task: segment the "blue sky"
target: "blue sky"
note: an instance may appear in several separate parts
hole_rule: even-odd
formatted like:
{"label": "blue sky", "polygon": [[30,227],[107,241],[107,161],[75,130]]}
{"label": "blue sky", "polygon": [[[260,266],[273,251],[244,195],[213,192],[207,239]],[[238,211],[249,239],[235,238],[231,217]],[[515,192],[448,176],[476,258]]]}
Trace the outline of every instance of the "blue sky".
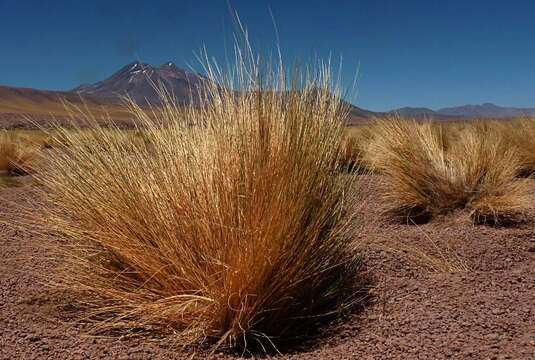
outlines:
{"label": "blue sky", "polygon": [[303,1],[291,0],[134,1],[0,0],[0,84],[48,89],[69,89],[85,82],[94,82],[109,75],[128,62],[140,60],[157,65],[170,60],[183,67],[199,68],[193,53],[205,45],[211,55],[224,62],[225,49],[231,50],[233,24],[228,4],[235,9],[249,29],[254,45],[261,50],[272,47],[277,41],[269,8],[277,24],[282,49],[288,63],[298,58],[301,62],[317,56],[343,60],[343,77],[346,86],[350,84],[359,68],[358,93],[354,101],[357,106],[379,111],[404,106],[424,106],[434,108],[471,103],[493,102],[500,105],[521,106],[535,106],[535,1],[525,0],[507,1],[481,0],[459,1],[407,0]]}

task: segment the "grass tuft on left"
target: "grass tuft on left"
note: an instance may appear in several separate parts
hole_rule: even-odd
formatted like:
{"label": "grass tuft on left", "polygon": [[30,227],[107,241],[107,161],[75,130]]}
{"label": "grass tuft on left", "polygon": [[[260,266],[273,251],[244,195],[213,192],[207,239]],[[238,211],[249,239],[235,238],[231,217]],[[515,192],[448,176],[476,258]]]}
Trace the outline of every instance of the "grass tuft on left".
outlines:
{"label": "grass tuft on left", "polygon": [[38,156],[39,147],[28,139],[12,131],[1,130],[0,133],[0,171],[9,175],[25,175],[34,171],[35,161]]}

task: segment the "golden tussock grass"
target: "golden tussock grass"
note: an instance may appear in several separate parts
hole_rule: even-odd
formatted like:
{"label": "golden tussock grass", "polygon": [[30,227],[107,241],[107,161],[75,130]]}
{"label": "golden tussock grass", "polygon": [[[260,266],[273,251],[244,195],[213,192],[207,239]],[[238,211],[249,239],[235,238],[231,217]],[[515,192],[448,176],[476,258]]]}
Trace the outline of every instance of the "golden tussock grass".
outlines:
{"label": "golden tussock grass", "polygon": [[520,162],[521,169],[520,170],[522,176],[530,176],[535,174],[535,119],[531,118],[525,118],[509,121],[501,122],[497,124],[500,128],[506,139],[509,147],[516,149]]}
{"label": "golden tussock grass", "polygon": [[480,222],[513,220],[524,213],[529,201],[527,183],[516,178],[521,167],[521,163],[515,148],[509,146],[502,132],[492,123],[478,122],[452,130],[430,122],[419,122],[392,118],[376,122],[373,126],[373,138],[369,144],[367,157],[381,173],[385,175],[385,202],[391,212],[416,219],[441,214],[457,209],[467,208],[475,221]]}
{"label": "golden tussock grass", "polygon": [[56,140],[66,146],[48,153],[46,166],[37,175],[47,210],[43,225],[62,236],[52,247],[62,261],[55,283],[77,293],[77,297],[91,310],[83,317],[94,325],[90,329],[97,334],[120,329],[127,335],[138,329],[167,334],[176,345],[198,344],[206,340],[215,347],[272,348],[306,333],[324,319],[338,315],[353,304],[358,276],[359,253],[352,242],[355,230],[349,196],[353,190],[353,177],[338,175],[331,167],[338,159],[346,111],[331,86],[328,67],[297,75],[290,85],[283,68],[261,70],[256,62],[243,59],[239,52],[236,66],[229,77],[221,76],[212,65],[206,68],[212,85],[202,96],[205,101],[201,108],[180,108],[168,100],[157,112],[130,104],[131,114],[143,128],[143,141],[133,141],[131,136],[98,127],[90,114],[77,114],[96,127],[80,137],[80,129],[57,130]]}
{"label": "golden tussock grass", "polygon": [[372,170],[371,165],[367,161],[366,154],[368,145],[372,136],[371,127],[364,125],[347,128],[344,132],[344,135],[342,145],[342,149],[339,161],[338,167],[344,170],[351,171],[355,170],[368,172]]}
{"label": "golden tussock grass", "polygon": [[11,131],[4,131],[0,131],[0,172],[4,172],[13,175],[25,175],[33,171],[39,147],[29,139]]}

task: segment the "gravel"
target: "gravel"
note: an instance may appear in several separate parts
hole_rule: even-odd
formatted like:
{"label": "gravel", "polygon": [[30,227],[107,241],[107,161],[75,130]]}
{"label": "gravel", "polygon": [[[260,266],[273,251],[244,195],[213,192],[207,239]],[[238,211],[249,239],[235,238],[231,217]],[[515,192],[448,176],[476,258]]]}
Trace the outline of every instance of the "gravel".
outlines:
{"label": "gravel", "polygon": [[[370,199],[360,211],[365,224],[357,242],[374,240],[374,245],[365,250],[365,261],[373,279],[369,300],[364,308],[340,322],[326,326],[316,338],[308,340],[291,350],[275,357],[294,359],[535,359],[535,211],[530,214],[528,222],[512,227],[504,228],[472,225],[463,211],[420,226],[398,224],[381,217],[378,197],[370,190]],[[207,352],[175,351],[165,341],[147,342],[139,339],[85,337],[83,327],[64,321],[70,310],[68,294],[47,290],[39,282],[40,276],[49,273],[52,265],[39,246],[41,238],[5,224],[7,219],[18,214],[20,204],[31,204],[36,193],[28,186],[0,190],[0,359],[132,359],[207,358]],[[226,353],[215,353],[214,358],[231,359],[240,356]]]}

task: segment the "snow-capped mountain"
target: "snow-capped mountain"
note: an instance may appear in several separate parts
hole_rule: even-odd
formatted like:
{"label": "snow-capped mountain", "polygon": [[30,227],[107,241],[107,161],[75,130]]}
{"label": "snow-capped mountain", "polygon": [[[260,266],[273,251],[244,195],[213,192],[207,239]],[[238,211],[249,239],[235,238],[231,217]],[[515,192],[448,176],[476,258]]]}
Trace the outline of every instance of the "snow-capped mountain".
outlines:
{"label": "snow-capped mountain", "polygon": [[179,104],[189,104],[197,100],[197,89],[207,79],[200,75],[186,71],[177,67],[173,62],[167,62],[159,67],[155,67],[149,64],[136,61],[125,66],[117,72],[106,79],[92,84],[85,84],[71,90],[81,95],[110,100],[120,101],[121,97],[127,95],[136,103],[142,105],[150,104],[155,105],[161,103],[161,98],[156,89],[162,87],[174,97]]}

